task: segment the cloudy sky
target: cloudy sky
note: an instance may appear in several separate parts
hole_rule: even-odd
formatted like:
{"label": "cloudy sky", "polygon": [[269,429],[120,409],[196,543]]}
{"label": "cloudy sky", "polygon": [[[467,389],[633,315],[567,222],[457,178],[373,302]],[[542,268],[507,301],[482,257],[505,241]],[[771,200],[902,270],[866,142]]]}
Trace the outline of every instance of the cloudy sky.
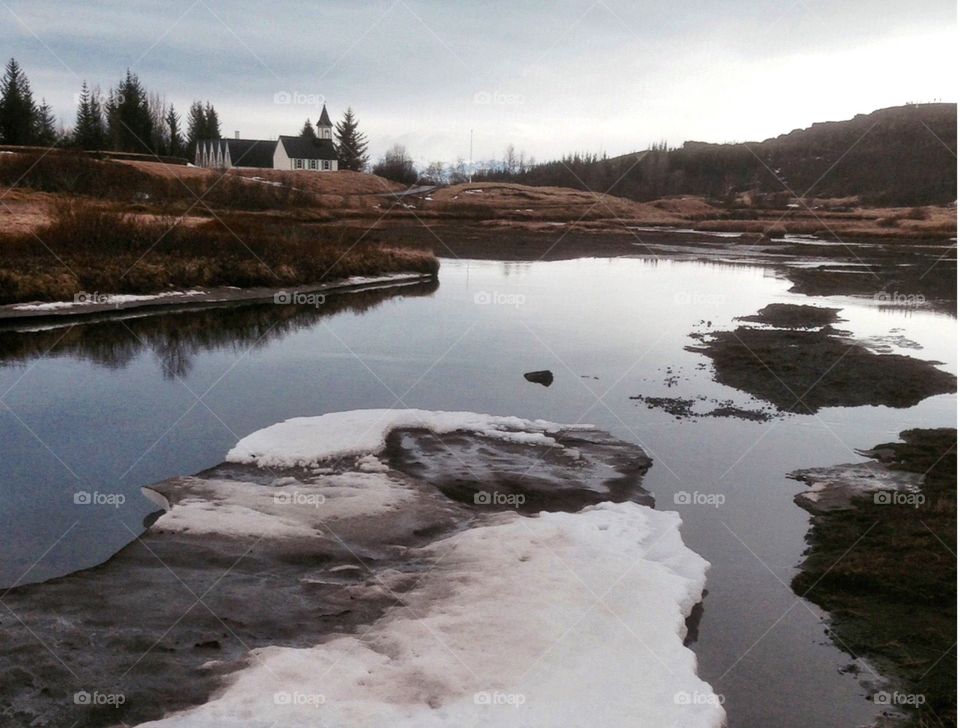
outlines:
{"label": "cloudy sky", "polygon": [[839,119],[909,101],[956,100],[956,4],[950,0],[651,0],[271,0],[0,0],[0,54],[16,57],[26,69],[36,95],[45,97],[66,126],[72,125],[81,80],[110,87],[130,66],[150,90],[160,91],[183,112],[193,98],[211,99],[220,113],[225,136],[238,129],[246,139],[296,133],[306,117],[316,119],[321,98],[334,118],[353,105],[377,155],[394,143],[404,143],[417,160],[468,158],[472,128],[475,159],[499,158],[508,142],[543,161],[573,151],[627,153],[661,140],[742,141],[765,138],[822,120]]}

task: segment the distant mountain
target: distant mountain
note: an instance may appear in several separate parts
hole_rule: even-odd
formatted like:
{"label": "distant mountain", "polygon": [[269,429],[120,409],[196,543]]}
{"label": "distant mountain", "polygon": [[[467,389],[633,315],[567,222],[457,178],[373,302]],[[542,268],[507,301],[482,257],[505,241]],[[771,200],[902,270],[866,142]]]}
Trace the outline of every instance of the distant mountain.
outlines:
{"label": "distant mountain", "polygon": [[844,121],[820,123],[760,142],[721,144],[687,141],[680,149],[661,149],[610,158],[572,156],[559,162],[543,163],[518,174],[490,173],[488,179],[506,179],[533,185],[556,185],[605,192],[637,200],[648,200],[671,195],[694,194],[724,200],[745,192],[820,197],[858,196],[867,204],[907,205],[951,202],[957,199],[957,104],[921,104],[882,109]]}

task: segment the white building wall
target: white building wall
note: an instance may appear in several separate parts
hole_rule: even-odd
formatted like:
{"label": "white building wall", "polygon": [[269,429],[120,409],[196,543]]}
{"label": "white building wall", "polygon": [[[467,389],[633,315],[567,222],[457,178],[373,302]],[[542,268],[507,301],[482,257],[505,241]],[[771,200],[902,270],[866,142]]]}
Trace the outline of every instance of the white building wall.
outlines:
{"label": "white building wall", "polygon": [[310,169],[310,160],[301,160],[302,166],[298,169],[296,165],[296,160],[289,157],[286,152],[282,143],[278,140],[276,144],[273,161],[273,168],[277,170],[302,171],[338,171],[338,164],[337,160],[327,160],[329,164],[329,169],[324,169],[324,160],[317,160],[317,169],[313,170]]}
{"label": "white building wall", "polygon": [[282,143],[278,140],[275,148],[273,164],[273,168],[277,170],[288,170],[292,169],[292,161],[286,153]]}

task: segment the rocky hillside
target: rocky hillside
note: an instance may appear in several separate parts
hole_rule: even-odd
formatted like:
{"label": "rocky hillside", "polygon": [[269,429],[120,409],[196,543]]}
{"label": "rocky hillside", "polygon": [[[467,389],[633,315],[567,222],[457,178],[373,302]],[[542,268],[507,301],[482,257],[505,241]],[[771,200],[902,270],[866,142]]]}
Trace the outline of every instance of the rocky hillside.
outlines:
{"label": "rocky hillside", "polygon": [[889,205],[943,204],[956,201],[956,150],[957,104],[922,104],[882,109],[844,121],[820,123],[760,142],[717,144],[689,141],[679,149],[650,151],[606,159],[574,158],[538,165],[524,173],[513,175],[496,174],[491,177],[536,185],[553,185],[592,189],[638,200],[651,200],[671,195],[692,194],[730,201],[742,194],[821,197],[859,197],[862,203]]}

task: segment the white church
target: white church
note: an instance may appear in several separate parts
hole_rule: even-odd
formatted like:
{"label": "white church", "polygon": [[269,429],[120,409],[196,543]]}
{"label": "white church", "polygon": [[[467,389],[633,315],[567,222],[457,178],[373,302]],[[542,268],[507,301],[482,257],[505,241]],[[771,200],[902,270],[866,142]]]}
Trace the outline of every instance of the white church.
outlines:
{"label": "white church", "polygon": [[300,136],[280,136],[277,141],[240,139],[238,131],[234,139],[202,140],[198,142],[195,157],[195,165],[202,167],[225,169],[238,168],[271,169],[290,171],[338,171],[338,157],[333,140],[333,126],[324,104],[318,123],[316,138]]}

